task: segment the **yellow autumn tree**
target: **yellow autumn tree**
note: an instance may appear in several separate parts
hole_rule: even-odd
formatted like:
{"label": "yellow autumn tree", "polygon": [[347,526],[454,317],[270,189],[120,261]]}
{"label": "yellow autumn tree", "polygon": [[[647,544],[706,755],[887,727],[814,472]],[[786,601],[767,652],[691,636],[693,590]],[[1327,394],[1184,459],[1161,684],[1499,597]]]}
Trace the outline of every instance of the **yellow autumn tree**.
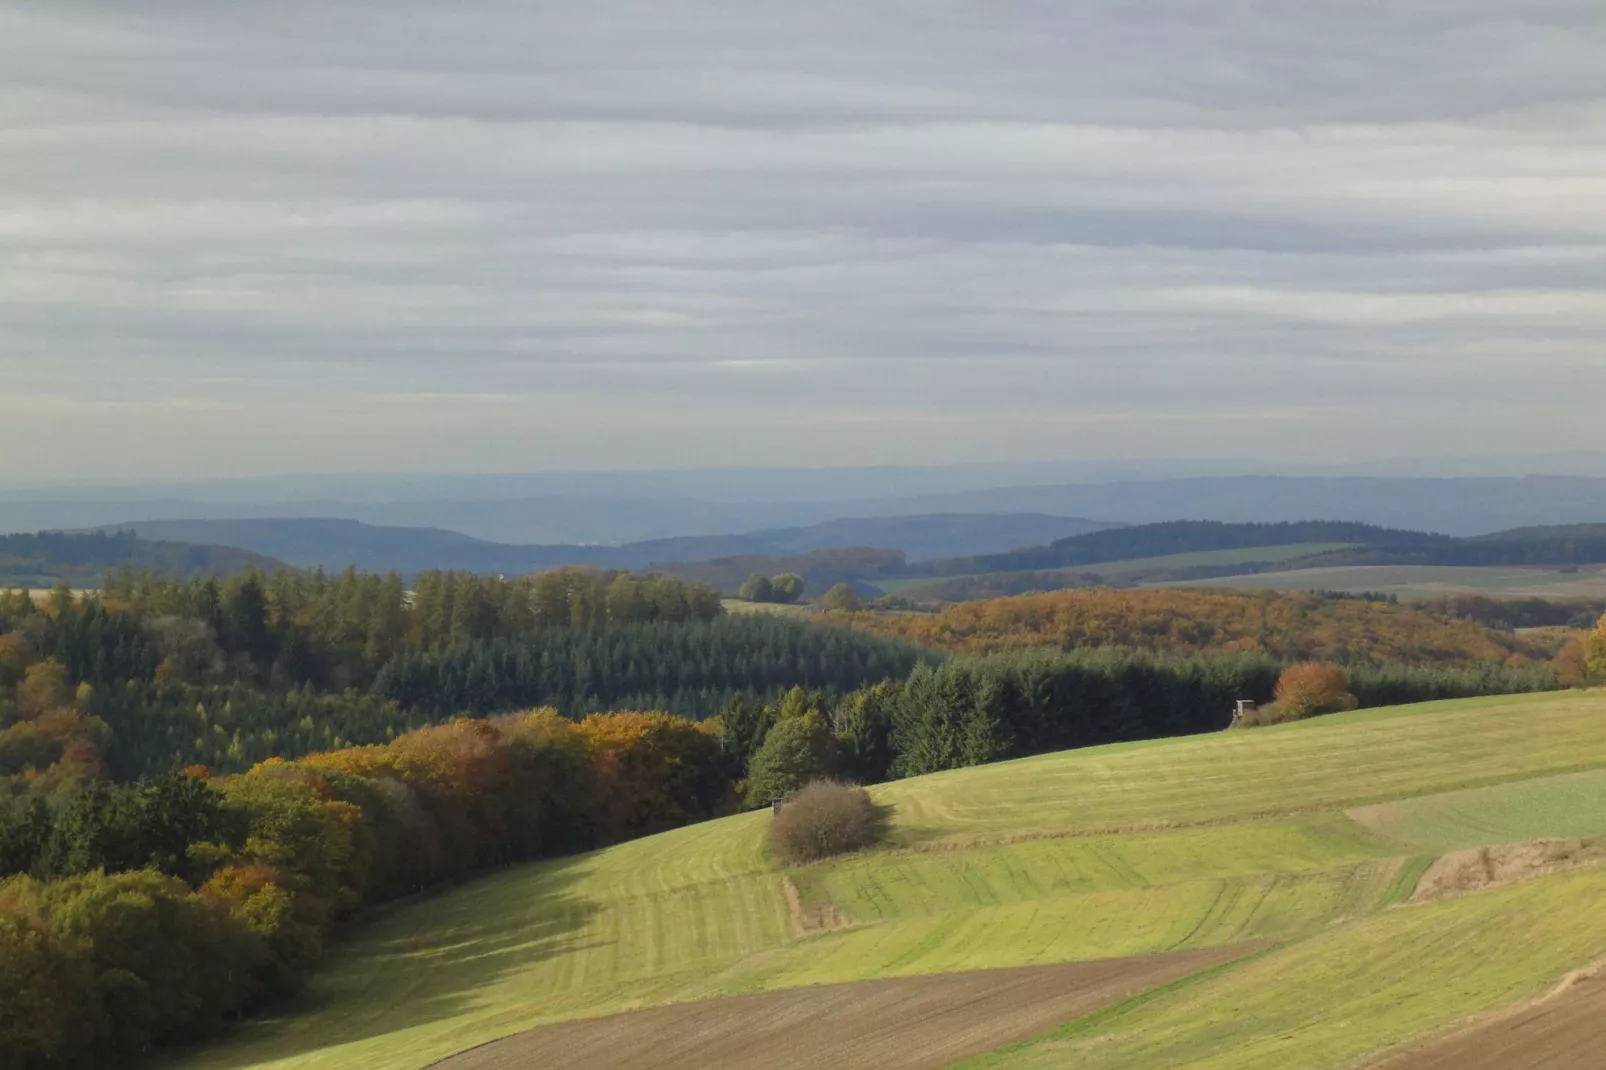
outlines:
{"label": "yellow autumn tree", "polygon": [[1603,616],[1585,642],[1585,655],[1589,678],[1595,682],[1606,681],[1606,615]]}

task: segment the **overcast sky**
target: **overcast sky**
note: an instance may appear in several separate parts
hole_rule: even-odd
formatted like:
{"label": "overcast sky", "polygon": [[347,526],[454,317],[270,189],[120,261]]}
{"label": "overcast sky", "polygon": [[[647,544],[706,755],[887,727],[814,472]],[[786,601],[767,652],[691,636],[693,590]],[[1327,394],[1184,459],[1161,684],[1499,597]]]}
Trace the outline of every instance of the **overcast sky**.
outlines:
{"label": "overcast sky", "polygon": [[1599,448],[1606,401],[1606,15],[1601,2],[1058,2],[925,0],[650,2],[0,0],[0,479],[187,476],[320,471],[476,470],[1246,455],[1300,461]]}

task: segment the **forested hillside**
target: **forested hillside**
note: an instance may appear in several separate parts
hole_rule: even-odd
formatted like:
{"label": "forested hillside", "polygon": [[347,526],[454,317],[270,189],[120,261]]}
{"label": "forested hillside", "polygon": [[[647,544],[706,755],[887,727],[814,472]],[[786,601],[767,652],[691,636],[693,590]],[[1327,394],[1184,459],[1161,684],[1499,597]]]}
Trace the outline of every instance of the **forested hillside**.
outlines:
{"label": "forested hillside", "polygon": [[1032,513],[846,517],[808,526],[751,530],[732,528],[729,534],[692,535],[628,542],[621,545],[518,545],[476,538],[443,528],[363,523],[353,520],[308,517],[142,520],[111,525],[107,531],[132,530],[145,539],[228,545],[248,548],[298,566],[414,573],[438,569],[515,574],[573,565],[639,570],[677,563],[736,557],[794,557],[822,550],[874,547],[902,551],[912,561],[1007,550],[1113,526],[1097,521]]}
{"label": "forested hillside", "polygon": [[722,558],[706,561],[658,566],[656,571],[692,582],[706,584],[725,593],[735,593],[746,579],[755,573],[768,575],[789,573],[802,576],[806,594],[817,595],[841,582],[859,582],[873,584],[877,581],[906,575],[907,567],[902,551],[865,548],[844,548],[816,551],[801,555],[777,557],[743,556]]}
{"label": "forested hillside", "polygon": [[250,566],[269,573],[286,567],[281,561],[260,554],[225,546],[137,539],[132,533],[71,534],[58,532],[0,535],[0,586],[50,587],[63,582],[71,586],[96,586],[106,571],[124,567],[186,577],[206,574],[223,576]]}
{"label": "forested hillside", "polygon": [[1549,647],[1463,619],[1450,619],[1397,603],[1316,594],[1209,591],[1190,589],[1126,590],[1095,589],[1020,596],[951,605],[937,614],[857,614],[841,618],[853,627],[949,651],[984,654],[1004,650],[1035,647],[1061,648],[1124,647],[1173,654],[1221,652],[1264,653],[1278,658],[1463,665],[1478,662],[1548,659],[1553,652]]}
{"label": "forested hillside", "polygon": [[128,573],[110,578],[103,596],[82,599],[60,590],[43,606],[20,594],[0,598],[0,776],[67,760],[132,778],[198,763],[225,770],[349,743],[376,743],[458,713],[491,713],[551,704],[570,717],[615,708],[664,709],[696,718],[712,716],[733,693],[765,699],[797,685],[835,694],[909,671],[920,656],[901,643],[773,617],[725,617],[714,592],[669,579],[568,571],[513,582],[446,573],[425,574],[410,593],[397,577],[349,572],[336,577],[285,570],[267,578],[250,571],[219,582]]}

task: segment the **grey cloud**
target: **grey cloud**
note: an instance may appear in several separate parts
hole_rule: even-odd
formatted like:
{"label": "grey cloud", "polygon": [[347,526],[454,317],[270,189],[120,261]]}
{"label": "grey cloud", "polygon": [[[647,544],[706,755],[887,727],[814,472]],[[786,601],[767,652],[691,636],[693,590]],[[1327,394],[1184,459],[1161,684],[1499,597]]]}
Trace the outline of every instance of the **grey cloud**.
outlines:
{"label": "grey cloud", "polygon": [[[1587,2],[1278,4],[972,2],[523,4],[496,0],[245,4],[0,1],[0,474],[174,474],[444,463],[479,468],[572,453],[575,427],[605,428],[596,463],[717,463],[729,458],[722,428],[748,436],[749,460],[773,463],[1187,453],[1358,457],[1474,444],[1468,421],[1499,421],[1508,448],[1569,449],[1588,436],[1580,417],[1606,399],[1593,368],[1606,315],[1606,15]],[[29,450],[75,401],[94,413],[82,451],[43,458]],[[1199,431],[1235,420],[1249,425],[1232,438]],[[243,428],[270,441],[217,441]]]}

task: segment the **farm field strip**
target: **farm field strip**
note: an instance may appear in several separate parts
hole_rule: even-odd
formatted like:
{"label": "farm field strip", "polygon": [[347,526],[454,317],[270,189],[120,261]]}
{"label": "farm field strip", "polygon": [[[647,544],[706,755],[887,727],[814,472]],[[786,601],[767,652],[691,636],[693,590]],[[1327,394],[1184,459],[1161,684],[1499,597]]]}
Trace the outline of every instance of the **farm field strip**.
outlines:
{"label": "farm field strip", "polygon": [[1073,1065],[1082,1070],[1162,1070],[1185,1065],[1196,1070],[1338,1070],[1444,1030],[1498,1006],[1543,994],[1564,974],[1606,954],[1606,913],[1596,908],[1606,892],[1606,866],[1501,889],[1377,913],[1266,952],[1257,957],[1077,1021],[1043,1038],[963,1064],[970,1070],[997,1067],[1025,1070]]}
{"label": "farm field strip", "polygon": [[1359,863],[1320,873],[1267,874],[1108,891],[895,920],[811,938],[745,963],[705,991],[707,995],[793,987],[856,978],[907,976],[1035,964],[1115,958],[1303,935],[1348,917],[1380,910],[1398,900],[1403,859]]}
{"label": "farm field strip", "polygon": [[1606,770],[1541,778],[1394,801],[1349,810],[1348,817],[1392,841],[1418,848],[1439,852],[1546,837],[1568,838],[1606,836]]}
{"label": "farm field strip", "polygon": [[1337,815],[1311,815],[1300,819],[1124,836],[1066,837],[944,851],[878,852],[792,871],[792,878],[806,904],[826,903],[855,922],[868,923],[1157,885],[1274,873],[1320,872],[1355,863],[1405,854],[1396,844],[1374,837],[1348,819]]}

